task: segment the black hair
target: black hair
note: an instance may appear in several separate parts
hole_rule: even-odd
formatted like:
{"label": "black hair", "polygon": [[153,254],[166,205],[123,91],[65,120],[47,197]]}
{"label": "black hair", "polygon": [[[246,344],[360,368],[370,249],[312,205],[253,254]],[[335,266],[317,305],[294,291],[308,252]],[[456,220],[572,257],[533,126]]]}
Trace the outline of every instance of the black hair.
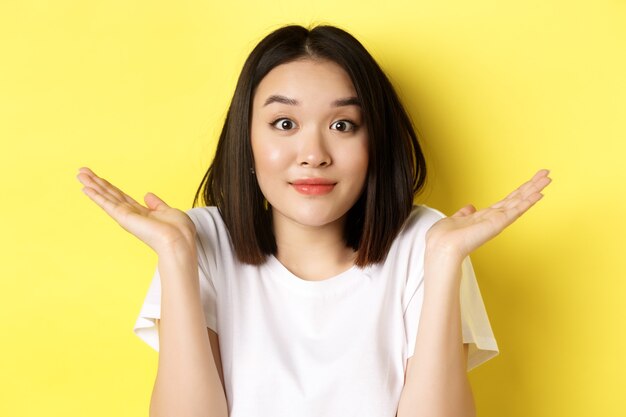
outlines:
{"label": "black hair", "polygon": [[194,198],[193,207],[197,206],[199,195],[203,197],[206,204],[217,206],[229,232],[236,255],[241,262],[258,265],[264,263],[268,254],[276,254],[277,248],[273,230],[271,210],[265,210],[264,199],[255,176],[249,172],[254,163],[250,139],[253,97],[256,88],[264,77],[276,66],[304,58],[330,60],[342,67],[350,77],[361,105],[364,124],[367,128],[369,161],[365,184],[362,194],[346,215],[344,234],[346,244],[357,252],[355,265],[364,266],[383,261],[393,242],[411,211],[415,194],[421,190],[426,180],[426,163],[410,118],[385,73],[359,41],[346,31],[335,26],[321,25],[308,29],[298,25],[289,25],[275,30],[260,41],[245,61],[219,139],[214,160],[202,180]]}

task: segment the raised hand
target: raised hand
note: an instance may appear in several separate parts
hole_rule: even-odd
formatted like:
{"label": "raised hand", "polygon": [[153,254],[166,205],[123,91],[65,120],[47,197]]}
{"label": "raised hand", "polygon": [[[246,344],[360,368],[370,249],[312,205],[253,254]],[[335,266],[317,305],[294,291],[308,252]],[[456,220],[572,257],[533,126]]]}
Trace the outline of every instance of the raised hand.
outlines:
{"label": "raised hand", "polygon": [[145,243],[158,253],[172,249],[173,245],[186,245],[189,249],[193,248],[196,230],[193,222],[185,212],[169,206],[162,200],[152,193],[148,193],[143,197],[147,207],[143,206],[104,179],[96,175],[93,171],[86,167],[81,167],[76,178],[84,185],[83,192],[89,197],[122,227]]}
{"label": "raised hand", "polygon": [[427,249],[431,250],[440,251],[460,261],[477,248],[497,235],[516,220],[544,196],[541,192],[551,181],[548,169],[541,169],[531,179],[523,184],[502,200],[486,208],[479,210],[470,204],[462,208],[451,216],[441,219],[430,228],[426,235]]}

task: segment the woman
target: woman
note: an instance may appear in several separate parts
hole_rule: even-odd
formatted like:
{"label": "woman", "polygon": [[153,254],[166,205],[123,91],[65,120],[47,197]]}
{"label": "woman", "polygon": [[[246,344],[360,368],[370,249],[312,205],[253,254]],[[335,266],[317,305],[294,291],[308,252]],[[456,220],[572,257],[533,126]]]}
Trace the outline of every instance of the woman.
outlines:
{"label": "woman", "polygon": [[384,73],[363,46],[345,31],[327,25],[310,29],[289,25],[271,33],[256,46],[244,64],[212,163],[197,192],[207,203],[184,212],[171,207],[151,192],[145,195],[146,208],[85,167],[77,174],[85,193],[123,227],[158,253],[158,265],[134,331],[159,352],[159,366],[150,408],[151,415],[268,416],[467,416],[476,413],[466,372],[498,352],[467,255],[507,227],[543,196],[540,192],[550,181],[547,170],[541,170],[506,198],[481,211],[468,204],[449,217],[430,207],[412,204],[426,177],[424,157],[408,116]]}

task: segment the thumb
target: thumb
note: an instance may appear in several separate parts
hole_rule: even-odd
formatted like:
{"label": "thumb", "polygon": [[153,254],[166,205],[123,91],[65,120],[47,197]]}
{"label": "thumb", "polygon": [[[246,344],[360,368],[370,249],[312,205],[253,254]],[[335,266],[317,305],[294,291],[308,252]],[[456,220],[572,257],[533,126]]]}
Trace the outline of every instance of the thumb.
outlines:
{"label": "thumb", "polygon": [[150,192],[149,192],[144,196],[144,200],[148,207],[149,208],[153,210],[169,207],[164,201],[154,194]]}
{"label": "thumb", "polygon": [[472,204],[468,204],[460,209],[455,213],[451,217],[456,217],[465,216],[473,213],[477,210],[476,209]]}

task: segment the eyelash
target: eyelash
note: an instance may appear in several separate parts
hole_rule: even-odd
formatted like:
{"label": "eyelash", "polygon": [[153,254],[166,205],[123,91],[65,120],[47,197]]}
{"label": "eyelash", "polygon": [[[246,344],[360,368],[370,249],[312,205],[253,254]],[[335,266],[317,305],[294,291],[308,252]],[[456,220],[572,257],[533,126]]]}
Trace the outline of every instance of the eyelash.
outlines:
{"label": "eyelash", "polygon": [[[337,123],[341,122],[346,123],[352,126],[351,129],[340,131],[341,132],[347,132],[356,131],[359,126],[355,123],[349,120],[343,119],[334,122],[331,126]],[[281,121],[285,121],[285,120],[289,121],[295,125],[295,122],[288,118],[283,117],[277,119],[270,123],[270,126],[282,131],[292,130],[290,129],[281,129],[277,127],[276,128],[276,124]]]}

